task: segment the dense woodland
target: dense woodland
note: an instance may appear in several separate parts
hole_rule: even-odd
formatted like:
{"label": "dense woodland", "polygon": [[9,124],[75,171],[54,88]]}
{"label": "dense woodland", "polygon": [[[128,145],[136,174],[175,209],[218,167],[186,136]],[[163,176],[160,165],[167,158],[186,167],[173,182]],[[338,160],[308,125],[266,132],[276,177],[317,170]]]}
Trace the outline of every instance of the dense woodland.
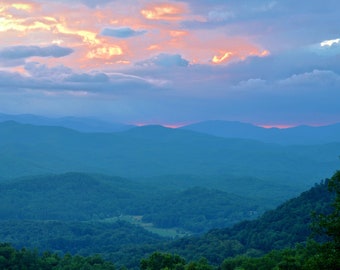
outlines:
{"label": "dense woodland", "polygon": [[257,217],[266,207],[264,199],[258,199],[246,198],[222,191],[200,187],[181,190],[165,189],[156,185],[136,183],[123,178],[98,175],[92,175],[81,173],[68,173],[60,175],[49,175],[16,179],[8,182],[0,183],[1,194],[0,201],[0,220],[47,220],[80,221],[99,220],[126,215],[142,215],[144,222],[150,222],[161,228],[170,228],[177,227],[193,233],[201,233],[213,228],[221,228],[232,225],[241,220]]}
{"label": "dense woodland", "polygon": [[[41,225],[30,222],[14,224],[8,221],[7,226],[2,226],[2,236],[11,235],[15,238],[14,232],[26,234],[21,230],[27,230],[26,237],[34,231],[42,237],[36,239],[37,243],[53,243],[51,236],[56,237],[54,250],[49,246],[50,252],[41,253],[33,249],[15,249],[7,244],[1,246],[0,262],[4,265],[18,264],[19,270],[22,264],[28,264],[28,268],[34,269],[76,269],[66,265],[85,265],[83,269],[113,269],[113,264],[117,267],[125,266],[129,269],[211,269],[218,267],[225,269],[293,269],[337,269],[340,265],[339,257],[340,247],[340,222],[339,218],[340,206],[340,171],[331,178],[317,185],[294,199],[288,201],[274,210],[267,212],[257,220],[242,222],[230,228],[212,231],[199,237],[192,236],[173,241],[168,240],[163,241],[150,233],[147,238],[143,229],[121,222],[113,224],[98,224],[89,226],[72,223],[65,224],[61,222],[44,222],[47,228],[42,229]],[[116,239],[130,235],[130,243],[120,246]],[[81,257],[78,251],[91,254],[101,254],[101,256]],[[14,266],[8,266],[2,269],[14,269]],[[152,244],[142,245],[144,241],[150,243],[150,239]],[[80,246],[85,248],[81,251]],[[27,240],[32,241],[33,237]]]}

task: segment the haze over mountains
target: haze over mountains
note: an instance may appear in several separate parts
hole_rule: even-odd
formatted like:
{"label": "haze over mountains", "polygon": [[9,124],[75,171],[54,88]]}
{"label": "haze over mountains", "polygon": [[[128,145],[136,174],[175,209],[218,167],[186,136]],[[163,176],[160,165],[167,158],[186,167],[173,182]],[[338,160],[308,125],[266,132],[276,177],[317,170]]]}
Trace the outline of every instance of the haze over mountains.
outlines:
{"label": "haze over mountains", "polygon": [[310,126],[299,126],[288,128],[265,128],[246,123],[225,121],[207,121],[189,125],[188,125],[181,128],[194,131],[227,138],[239,138],[259,140],[264,142],[284,144],[286,145],[293,144],[317,144],[333,142],[340,142],[340,123],[329,125],[316,127]]}
{"label": "haze over mountains", "polygon": [[15,115],[3,114],[0,113],[0,122],[10,121],[14,121],[20,123],[30,124],[34,125],[51,126],[58,126],[72,129],[83,132],[114,132],[126,130],[132,127],[132,125],[127,125],[118,123],[108,122],[97,119],[91,118],[71,117],[51,118],[47,117],[28,114]]}
{"label": "haze over mountains", "polygon": [[281,182],[303,188],[334,172],[338,164],[338,154],[340,150],[340,142],[316,145],[286,146],[261,142],[252,140],[223,138],[182,129],[172,129],[159,126],[151,126],[135,127],[124,132],[108,133],[83,133],[62,127],[29,125],[9,121],[0,123],[0,134],[1,158],[0,172],[3,177],[14,177],[28,175],[48,173],[61,173],[69,171],[100,173],[126,177],[152,177],[166,175],[195,175],[199,176],[230,175],[235,177],[250,176],[277,183]]}
{"label": "haze over mountains", "polygon": [[[266,128],[247,123],[232,121],[213,120],[211,121],[204,121],[179,127],[180,129],[189,130],[206,134],[227,138],[238,138],[258,140],[263,142],[285,144],[285,145],[294,144],[319,144],[333,142],[340,142],[340,123],[321,126],[308,126],[304,125],[287,128]],[[82,132],[104,132],[104,133],[125,131],[137,126],[129,124],[125,124],[100,120],[95,118],[69,117],[53,118],[27,114],[18,115],[0,114],[0,122],[11,121],[27,124],[47,126],[58,126],[73,129]]]}

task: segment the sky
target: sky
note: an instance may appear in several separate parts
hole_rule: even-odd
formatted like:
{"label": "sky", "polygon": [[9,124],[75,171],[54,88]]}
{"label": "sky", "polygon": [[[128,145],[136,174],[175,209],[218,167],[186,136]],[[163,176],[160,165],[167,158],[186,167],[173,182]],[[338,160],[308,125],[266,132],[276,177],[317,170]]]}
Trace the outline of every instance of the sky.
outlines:
{"label": "sky", "polygon": [[34,114],[53,117],[71,116],[94,117],[108,121],[135,124],[158,124],[177,126],[208,120],[238,121],[267,126],[322,125],[340,122],[340,1],[336,0],[275,0],[211,0],[176,0],[170,1],[122,0],[6,0],[0,2],[0,113],[15,114]]}

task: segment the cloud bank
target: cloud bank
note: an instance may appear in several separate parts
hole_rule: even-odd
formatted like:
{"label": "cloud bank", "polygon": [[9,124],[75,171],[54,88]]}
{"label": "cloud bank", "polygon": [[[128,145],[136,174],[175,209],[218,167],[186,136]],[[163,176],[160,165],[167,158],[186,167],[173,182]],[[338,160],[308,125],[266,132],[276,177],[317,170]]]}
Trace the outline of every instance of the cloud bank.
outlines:
{"label": "cloud bank", "polygon": [[4,113],[31,113],[62,116],[67,115],[79,115],[94,116],[121,122],[170,124],[187,123],[211,119],[234,120],[266,125],[317,124],[340,122],[340,107],[337,103],[340,98],[340,23],[338,19],[339,1],[328,1],[327,5],[319,1],[283,1],[257,0],[244,4],[237,0],[227,1],[180,0],[166,1],[128,0],[124,1],[105,0],[99,1],[82,0],[72,1],[56,0],[48,1],[42,0],[16,1],[4,0],[0,10],[0,107]]}

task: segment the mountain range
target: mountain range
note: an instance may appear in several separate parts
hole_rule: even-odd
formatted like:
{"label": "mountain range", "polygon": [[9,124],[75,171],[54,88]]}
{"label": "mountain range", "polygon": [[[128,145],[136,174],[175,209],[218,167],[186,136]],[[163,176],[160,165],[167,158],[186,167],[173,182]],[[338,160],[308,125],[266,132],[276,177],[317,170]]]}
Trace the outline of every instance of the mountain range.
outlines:
{"label": "mountain range", "polygon": [[[18,248],[25,246],[56,251],[61,254],[67,252],[88,255],[99,252],[106,258],[136,270],[140,259],[155,250],[179,254],[189,260],[197,260],[201,257],[207,258],[212,265],[219,266],[226,257],[240,255],[258,256],[273,249],[281,249],[305,242],[310,234],[311,211],[330,213],[334,196],[327,191],[327,180],[315,185],[338,169],[340,148],[339,124],[321,127],[299,127],[287,129],[267,129],[243,123],[214,121],[205,122],[174,129],[156,125],[138,127],[97,121],[93,119],[63,118],[58,120],[27,115],[14,117],[1,115],[0,120],[0,241],[12,242]],[[158,229],[187,234],[197,234],[172,241],[149,232]],[[284,201],[277,209],[266,212],[261,218],[253,220],[268,209],[272,209]],[[287,200],[312,187],[295,199]],[[236,221],[247,220],[232,226]]]}
{"label": "mountain range", "polygon": [[126,130],[134,126],[113,122],[104,121],[97,119],[93,118],[71,117],[73,116],[56,118],[46,117],[28,114],[24,114],[14,115],[4,114],[0,113],[0,122],[13,121],[20,123],[27,124],[46,126],[56,126],[63,127],[71,129],[82,132],[116,132]]}
{"label": "mountain range", "polygon": [[181,128],[184,129],[203,133],[226,138],[238,138],[258,140],[263,142],[285,144],[283,145],[301,144],[305,145],[310,144],[319,144],[333,142],[340,142],[340,123],[322,126],[307,126],[305,125],[287,128],[265,128],[246,123],[227,121],[206,121],[188,125]]}
{"label": "mountain range", "polygon": [[[301,125],[293,127],[283,128],[266,128],[248,123],[233,121],[211,120],[213,121],[206,121],[190,124],[181,127],[178,129],[189,130],[215,136],[227,138],[238,138],[256,140],[269,143],[275,143],[287,145],[294,144],[302,145],[315,144],[319,144],[335,142],[340,142],[340,123],[331,124],[329,125],[313,126]],[[96,133],[101,132],[105,133],[125,131],[137,126],[134,125],[100,120],[95,118],[69,117],[52,118],[28,114],[14,115],[0,113],[0,122],[10,121],[14,121],[19,123],[46,126],[57,126],[71,129],[82,132]]]}
{"label": "mountain range", "polygon": [[107,133],[84,133],[61,127],[45,126],[37,126],[10,121],[0,123],[0,174],[3,178],[50,173],[62,173],[72,171],[100,173],[125,177],[141,178],[146,177],[159,177],[160,184],[163,175],[194,175],[204,177],[227,175],[235,177],[250,176],[274,183],[284,183],[294,187],[300,191],[335,171],[338,164],[338,157],[340,150],[340,143],[332,143],[316,145],[287,146],[276,144],[270,144],[252,140],[223,138],[182,129],[173,129],[160,126],[151,126],[135,127],[123,132]]}

